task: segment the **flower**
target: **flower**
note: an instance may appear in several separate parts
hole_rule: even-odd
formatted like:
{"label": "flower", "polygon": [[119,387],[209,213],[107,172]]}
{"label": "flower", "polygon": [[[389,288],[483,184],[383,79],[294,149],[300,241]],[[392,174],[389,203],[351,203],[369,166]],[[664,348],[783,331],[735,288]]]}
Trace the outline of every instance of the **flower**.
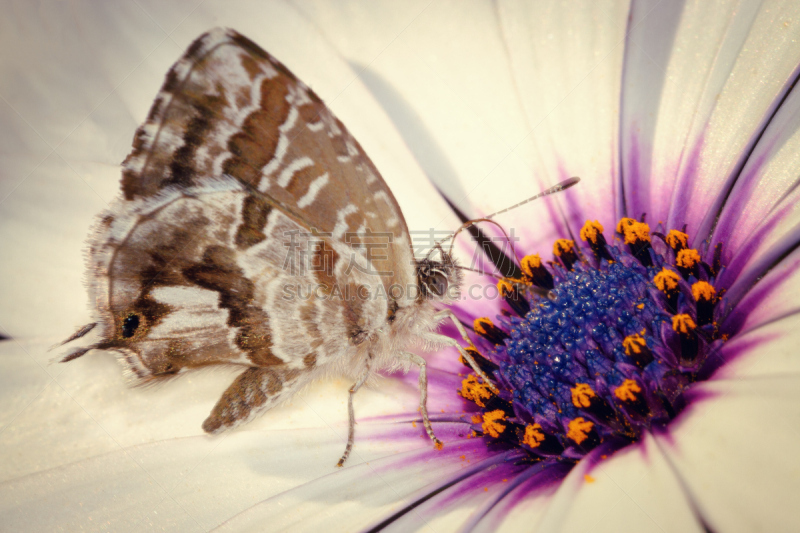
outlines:
{"label": "flower", "polygon": [[[795,270],[796,93],[791,91],[800,59],[796,7],[631,2],[582,6],[487,4],[452,10],[438,3],[384,15],[389,6],[308,4],[259,6],[261,13],[204,5],[192,12],[131,6],[125,13],[89,3],[40,11],[18,5],[19,24],[4,33],[4,50],[21,50],[3,66],[4,131],[13,133],[3,165],[2,231],[10,261],[4,267],[2,331],[16,340],[2,344],[8,368],[4,390],[2,522],[25,530],[64,527],[198,529],[285,526],[318,522],[345,530],[388,523],[407,528],[505,527],[640,529],[791,529],[797,410],[797,364],[792,350],[796,317]],[[466,439],[455,357],[450,350],[431,356],[431,411],[440,413],[433,425],[446,447],[437,452],[408,421],[417,390],[396,379],[356,399],[360,423],[352,464],[339,472],[333,466],[341,448],[344,390],[329,382],[239,432],[215,440],[200,436],[199,424],[230,376],[200,374],[148,391],[125,389],[114,361],[92,353],[72,367],[47,366],[43,347],[64,337],[80,321],[74,303],[82,301],[79,249],[91,219],[116,194],[118,165],[165,72],[185,44],[210,25],[232,25],[275,54],[318,91],[360,141],[397,194],[411,228],[453,228],[455,219],[433,194],[401,140],[448,198],[471,215],[504,208],[555,180],[577,174],[583,181],[559,198],[508,214],[523,251],[545,255],[555,240],[577,232],[588,218],[610,230],[624,214],[688,231],[692,242],[724,245],[717,286],[726,289],[725,341],[719,351],[726,363],[708,381],[692,386],[698,397],[664,433],[644,433],[640,441],[595,464],[583,461],[556,471],[509,463],[480,438]],[[353,65],[404,136],[399,138],[368,94],[346,74],[331,44]],[[497,316],[501,305],[483,300],[462,306],[463,317]],[[534,423],[524,436],[532,443],[546,439]],[[503,423],[495,414],[485,432]],[[575,431],[589,432],[585,416]]]}

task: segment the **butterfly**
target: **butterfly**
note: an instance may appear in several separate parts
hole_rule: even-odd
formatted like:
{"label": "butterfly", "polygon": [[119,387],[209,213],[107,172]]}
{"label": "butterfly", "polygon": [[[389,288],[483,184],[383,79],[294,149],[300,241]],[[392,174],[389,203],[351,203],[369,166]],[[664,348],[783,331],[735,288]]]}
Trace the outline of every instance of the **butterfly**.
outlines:
{"label": "butterfly", "polygon": [[225,391],[202,426],[209,434],[232,428],[281,403],[315,379],[335,374],[353,379],[348,402],[349,428],[347,445],[338,466],[346,461],[354,442],[353,394],[381,368],[419,366],[420,408],[425,430],[438,447],[426,409],[426,362],[411,349],[421,346],[455,346],[488,383],[488,379],[459,342],[436,331],[440,323],[449,317],[469,344],[467,333],[449,310],[440,308],[458,299],[462,275],[450,252],[437,245],[425,259],[414,259],[408,228],[394,196],[362,148],[316,94],[272,56],[245,37],[229,29],[215,29],[198,37],[169,71],[143,125],[136,130],[132,151],[122,164],[121,195],[98,219],[89,239],[89,289],[94,318],[64,343],[97,336],[93,342],[72,348],[62,360],[70,361],[95,348],[115,353],[134,383],[146,383],[166,379],[192,369],[216,365],[236,365],[244,370]]}

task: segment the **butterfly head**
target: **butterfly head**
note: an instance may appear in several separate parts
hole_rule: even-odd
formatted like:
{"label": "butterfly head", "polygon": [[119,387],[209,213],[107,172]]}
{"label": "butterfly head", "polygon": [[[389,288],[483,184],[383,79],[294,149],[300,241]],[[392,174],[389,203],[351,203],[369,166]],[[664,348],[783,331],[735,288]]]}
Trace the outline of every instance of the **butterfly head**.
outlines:
{"label": "butterfly head", "polygon": [[417,281],[420,300],[437,301],[449,304],[459,298],[463,275],[452,255],[444,250],[441,246],[437,245],[425,258],[417,261],[416,266]]}

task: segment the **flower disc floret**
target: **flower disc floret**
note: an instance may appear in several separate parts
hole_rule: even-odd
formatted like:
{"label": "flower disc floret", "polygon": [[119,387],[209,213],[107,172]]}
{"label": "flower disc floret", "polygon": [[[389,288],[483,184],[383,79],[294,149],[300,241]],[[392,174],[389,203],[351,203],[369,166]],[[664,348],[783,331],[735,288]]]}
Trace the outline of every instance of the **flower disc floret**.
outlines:
{"label": "flower disc floret", "polygon": [[[624,218],[617,226],[619,237],[608,244],[597,222],[588,221],[581,232],[588,254],[571,241],[560,240],[553,246],[557,260],[546,267],[538,255],[530,254],[521,261],[522,280],[501,280],[497,287],[518,316],[507,315],[496,321],[485,318],[476,319],[474,329],[485,341],[487,349],[479,349],[482,362],[493,365],[489,373],[499,392],[495,393],[471,374],[463,382],[460,394],[481,413],[473,420],[473,431],[489,440],[517,446],[535,461],[576,462],[599,446],[611,451],[638,441],[645,432],[668,425],[687,404],[684,392],[696,380],[707,357],[722,342],[712,318],[717,300],[713,267],[703,264],[697,251],[686,248],[689,238],[684,232],[655,233],[663,242],[653,245],[646,223]],[[524,284],[540,286],[535,280],[552,279],[551,293],[524,290]],[[511,305],[511,296],[525,298],[525,305]]]}

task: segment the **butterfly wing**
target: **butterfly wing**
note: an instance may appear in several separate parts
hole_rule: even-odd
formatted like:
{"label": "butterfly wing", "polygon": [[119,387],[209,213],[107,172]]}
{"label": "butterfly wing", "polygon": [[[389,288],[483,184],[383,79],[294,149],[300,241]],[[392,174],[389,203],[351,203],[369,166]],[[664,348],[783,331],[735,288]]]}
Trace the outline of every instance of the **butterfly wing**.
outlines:
{"label": "butterfly wing", "polygon": [[[251,41],[232,30],[216,29],[199,37],[171,69],[145,123],[137,131],[132,152],[123,164],[122,190],[125,198],[150,197],[171,186],[188,188],[210,177],[230,176],[247,187],[264,193],[245,207],[246,223],[237,234],[237,246],[253,245],[265,238],[262,234],[264,213],[276,207],[307,229],[313,228],[358,246],[367,231],[391,236],[397,242],[408,243],[408,230],[396,200],[365,152],[318,96],[283,65]],[[410,245],[392,246],[373,260],[378,271],[389,272],[395,264],[411,265]],[[394,282],[405,283],[408,268],[385,277],[387,286]]]}
{"label": "butterfly wing", "polygon": [[[218,364],[237,364],[249,367],[226,392],[205,427],[209,432],[248,418],[252,409],[268,407],[302,383],[309,370],[362,341],[363,316],[386,317],[387,301],[360,302],[344,305],[312,298],[284,298],[286,287],[318,286],[329,292],[351,260],[357,268],[346,279],[355,288],[377,282],[385,286],[414,284],[413,260],[406,225],[394,197],[360,146],[310,89],[294,77],[283,65],[246,38],[230,30],[214,30],[198,38],[170,71],[145,122],[137,131],[131,153],[123,164],[122,195],[99,220],[89,245],[90,293],[97,314],[95,333],[102,339],[87,347],[73,349],[64,360],[72,360],[94,347],[116,352],[134,377],[142,382],[169,376],[190,368]],[[364,245],[377,234],[387,245],[367,259]],[[91,328],[84,328],[69,340],[86,335]]]}

